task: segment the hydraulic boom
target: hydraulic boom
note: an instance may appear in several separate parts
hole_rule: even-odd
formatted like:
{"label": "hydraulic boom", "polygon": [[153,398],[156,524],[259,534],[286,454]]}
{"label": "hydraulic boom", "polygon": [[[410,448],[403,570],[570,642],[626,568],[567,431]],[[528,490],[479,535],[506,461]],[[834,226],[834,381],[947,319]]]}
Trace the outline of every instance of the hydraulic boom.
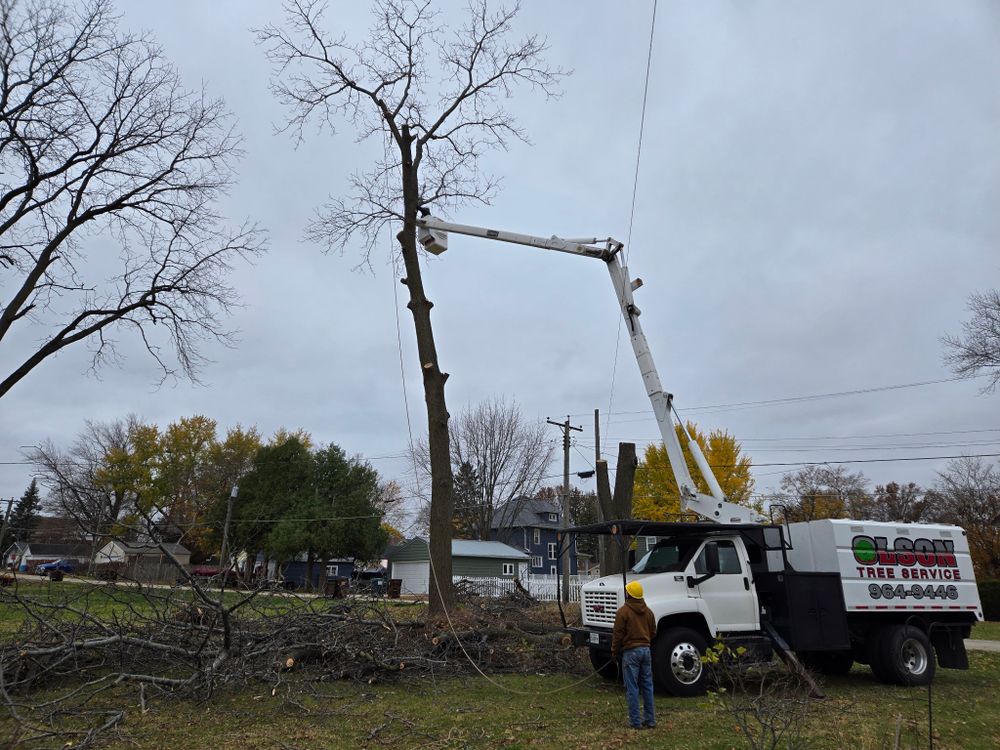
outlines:
{"label": "hydraulic boom", "polygon": [[682,509],[693,511],[705,519],[722,523],[754,523],[760,520],[749,507],[728,502],[698,443],[682,428],[686,444],[711,494],[707,495],[698,492],[683,455],[681,443],[675,431],[673,417],[676,413],[672,404],[672,394],[664,391],[639,320],[640,310],[634,303],[633,292],[642,285],[641,279],[630,280],[627,268],[618,260],[623,244],[611,238],[564,239],[557,237],[545,238],[447,222],[425,214],[418,222],[420,243],[429,253],[438,254],[446,251],[448,232],[599,259],[606,262],[621,312],[628,327],[631,343],[658,425],[671,467],[680,491]]}

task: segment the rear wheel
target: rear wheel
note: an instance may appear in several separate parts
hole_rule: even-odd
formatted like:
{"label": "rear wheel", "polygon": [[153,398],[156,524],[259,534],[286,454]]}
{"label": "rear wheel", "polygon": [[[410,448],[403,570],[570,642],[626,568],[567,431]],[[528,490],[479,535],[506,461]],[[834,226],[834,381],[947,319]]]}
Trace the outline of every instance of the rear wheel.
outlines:
{"label": "rear wheel", "polygon": [[657,686],[669,694],[680,697],[690,697],[704,694],[707,688],[708,674],[702,659],[706,649],[706,641],[697,631],[684,627],[668,628],[657,637],[653,646],[652,664],[653,674]]}
{"label": "rear wheel", "polygon": [[612,656],[610,652],[594,648],[589,649],[590,660],[594,671],[603,678],[612,681],[616,681],[620,678],[619,664]]}
{"label": "rear wheel", "polygon": [[929,684],[933,679],[936,668],[933,646],[924,631],[916,627],[907,625],[897,625],[888,629],[882,639],[884,665],[890,682],[906,686],[921,686]]}

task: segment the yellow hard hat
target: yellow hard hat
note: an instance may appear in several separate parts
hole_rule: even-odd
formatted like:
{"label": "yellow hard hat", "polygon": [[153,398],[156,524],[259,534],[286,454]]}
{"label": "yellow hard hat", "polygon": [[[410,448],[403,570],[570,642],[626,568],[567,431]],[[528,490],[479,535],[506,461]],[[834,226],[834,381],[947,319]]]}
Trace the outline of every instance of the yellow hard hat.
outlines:
{"label": "yellow hard hat", "polygon": [[630,581],[625,588],[629,596],[636,599],[643,599],[643,587],[639,581]]}

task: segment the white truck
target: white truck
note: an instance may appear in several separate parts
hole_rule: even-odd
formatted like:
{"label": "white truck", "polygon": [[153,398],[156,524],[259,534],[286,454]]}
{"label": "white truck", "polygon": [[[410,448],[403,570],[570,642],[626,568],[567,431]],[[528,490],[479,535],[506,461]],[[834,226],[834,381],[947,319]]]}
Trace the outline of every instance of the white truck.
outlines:
{"label": "white truck", "polygon": [[795,666],[801,662],[827,674],[846,673],[855,662],[867,663],[882,682],[912,685],[928,684],[937,667],[963,669],[969,667],[963,640],[983,615],[965,531],[956,526],[829,519],[782,525],[764,522],[751,508],[728,502],[700,447],[684,429],[681,433],[710,494],[699,493],[688,469],[674,425],[673,395],[663,389],[640,323],[633,295],[643,281],[631,278],[619,259],[623,245],[615,240],[544,238],[442,221],[425,213],[418,221],[420,243],[431,254],[446,251],[449,232],[594,258],[606,262],[630,339],[680,493],[682,507],[706,520],[695,523],[659,523],[630,519],[564,529],[563,542],[580,533],[605,534],[624,547],[638,541],[642,556],[631,569],[590,582],[582,588],[582,627],[568,628],[575,644],[588,647],[594,668],[609,679],[618,673],[610,654],[612,627],[628,581],[640,580],[658,626],[653,648],[653,675],[660,689],[678,696],[699,695],[706,689],[708,676],[700,657],[714,640],[746,648],[753,659],[769,660],[775,651]]}

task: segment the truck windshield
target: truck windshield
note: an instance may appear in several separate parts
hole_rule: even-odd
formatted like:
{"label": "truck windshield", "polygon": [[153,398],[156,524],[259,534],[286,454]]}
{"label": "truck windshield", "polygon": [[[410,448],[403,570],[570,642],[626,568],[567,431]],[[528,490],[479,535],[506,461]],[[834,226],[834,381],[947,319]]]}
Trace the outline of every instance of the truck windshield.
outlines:
{"label": "truck windshield", "polygon": [[699,544],[696,540],[669,539],[658,542],[632,569],[634,573],[652,573],[679,572],[683,571],[689,559]]}

